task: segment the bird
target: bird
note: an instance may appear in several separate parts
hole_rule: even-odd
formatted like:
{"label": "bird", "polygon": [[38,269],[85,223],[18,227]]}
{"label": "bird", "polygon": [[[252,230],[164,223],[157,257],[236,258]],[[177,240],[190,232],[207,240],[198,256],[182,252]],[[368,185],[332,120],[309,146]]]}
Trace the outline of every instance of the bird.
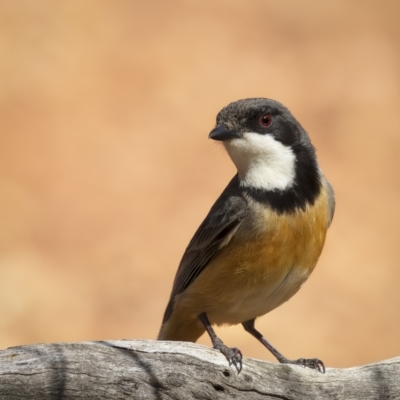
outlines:
{"label": "bird", "polygon": [[299,365],[325,373],[325,364],[317,358],[290,360],[277,350],[255,327],[255,320],[273,310],[291,298],[302,286],[314,269],[322,251],[328,230],[333,218],[335,207],[334,191],[319,166],[315,149],[306,131],[284,105],[277,101],[266,98],[247,98],[230,103],[218,113],[215,128],[210,131],[209,138],[222,143],[237,170],[236,174],[216,201],[190,241],[180,261],[157,340],[196,342],[203,333],[207,332],[214,348],[220,351],[239,374],[242,369],[242,353],[237,347],[227,347],[214,331],[213,326],[242,324],[243,328],[265,346],[280,363]]}

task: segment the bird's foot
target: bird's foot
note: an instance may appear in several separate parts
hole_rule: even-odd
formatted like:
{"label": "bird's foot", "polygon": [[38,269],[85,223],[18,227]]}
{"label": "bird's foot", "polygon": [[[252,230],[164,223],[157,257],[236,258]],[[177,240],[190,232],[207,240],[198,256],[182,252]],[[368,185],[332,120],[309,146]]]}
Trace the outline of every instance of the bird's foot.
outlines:
{"label": "bird's foot", "polygon": [[280,359],[278,361],[285,364],[289,364],[298,365],[312,369],[314,369],[321,373],[325,373],[325,368],[324,363],[320,360],[316,358],[308,359],[302,358],[295,360],[291,360],[284,358]]}
{"label": "bird's foot", "polygon": [[230,348],[223,343],[219,338],[215,338],[213,343],[213,347],[218,350],[225,356],[229,363],[229,365],[234,365],[237,370],[238,373],[240,373],[242,369],[242,355],[241,351],[237,348],[236,347]]}

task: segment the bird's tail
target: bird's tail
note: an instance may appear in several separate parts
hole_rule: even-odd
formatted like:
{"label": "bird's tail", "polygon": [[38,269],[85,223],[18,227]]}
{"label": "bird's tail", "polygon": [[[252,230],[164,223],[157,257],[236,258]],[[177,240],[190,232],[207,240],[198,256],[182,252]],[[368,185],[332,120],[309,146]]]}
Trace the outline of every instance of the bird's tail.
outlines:
{"label": "bird's tail", "polygon": [[201,322],[198,318],[189,320],[189,321],[178,317],[173,313],[162,325],[158,336],[158,340],[185,341],[196,342],[201,335],[205,332],[205,329]]}

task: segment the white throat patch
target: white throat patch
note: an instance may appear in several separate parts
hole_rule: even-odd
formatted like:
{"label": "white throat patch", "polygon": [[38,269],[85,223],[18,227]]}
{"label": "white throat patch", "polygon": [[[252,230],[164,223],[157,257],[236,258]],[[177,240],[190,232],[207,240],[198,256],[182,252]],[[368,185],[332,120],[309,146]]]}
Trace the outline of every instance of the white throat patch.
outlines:
{"label": "white throat patch", "polygon": [[295,167],[296,157],[292,150],[278,141],[268,134],[263,135],[253,132],[243,133],[243,137],[230,140],[223,142],[224,145],[230,157],[237,168],[241,185],[251,187],[269,190],[277,189],[282,190],[289,188],[293,185],[295,177]]}

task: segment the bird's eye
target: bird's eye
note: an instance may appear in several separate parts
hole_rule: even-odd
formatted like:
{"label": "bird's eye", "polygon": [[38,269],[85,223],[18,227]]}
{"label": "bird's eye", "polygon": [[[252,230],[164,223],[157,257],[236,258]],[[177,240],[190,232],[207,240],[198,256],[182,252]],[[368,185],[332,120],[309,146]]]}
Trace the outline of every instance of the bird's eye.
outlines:
{"label": "bird's eye", "polygon": [[266,127],[270,126],[272,122],[272,116],[270,114],[266,113],[266,114],[261,115],[259,119],[259,122],[261,126]]}

